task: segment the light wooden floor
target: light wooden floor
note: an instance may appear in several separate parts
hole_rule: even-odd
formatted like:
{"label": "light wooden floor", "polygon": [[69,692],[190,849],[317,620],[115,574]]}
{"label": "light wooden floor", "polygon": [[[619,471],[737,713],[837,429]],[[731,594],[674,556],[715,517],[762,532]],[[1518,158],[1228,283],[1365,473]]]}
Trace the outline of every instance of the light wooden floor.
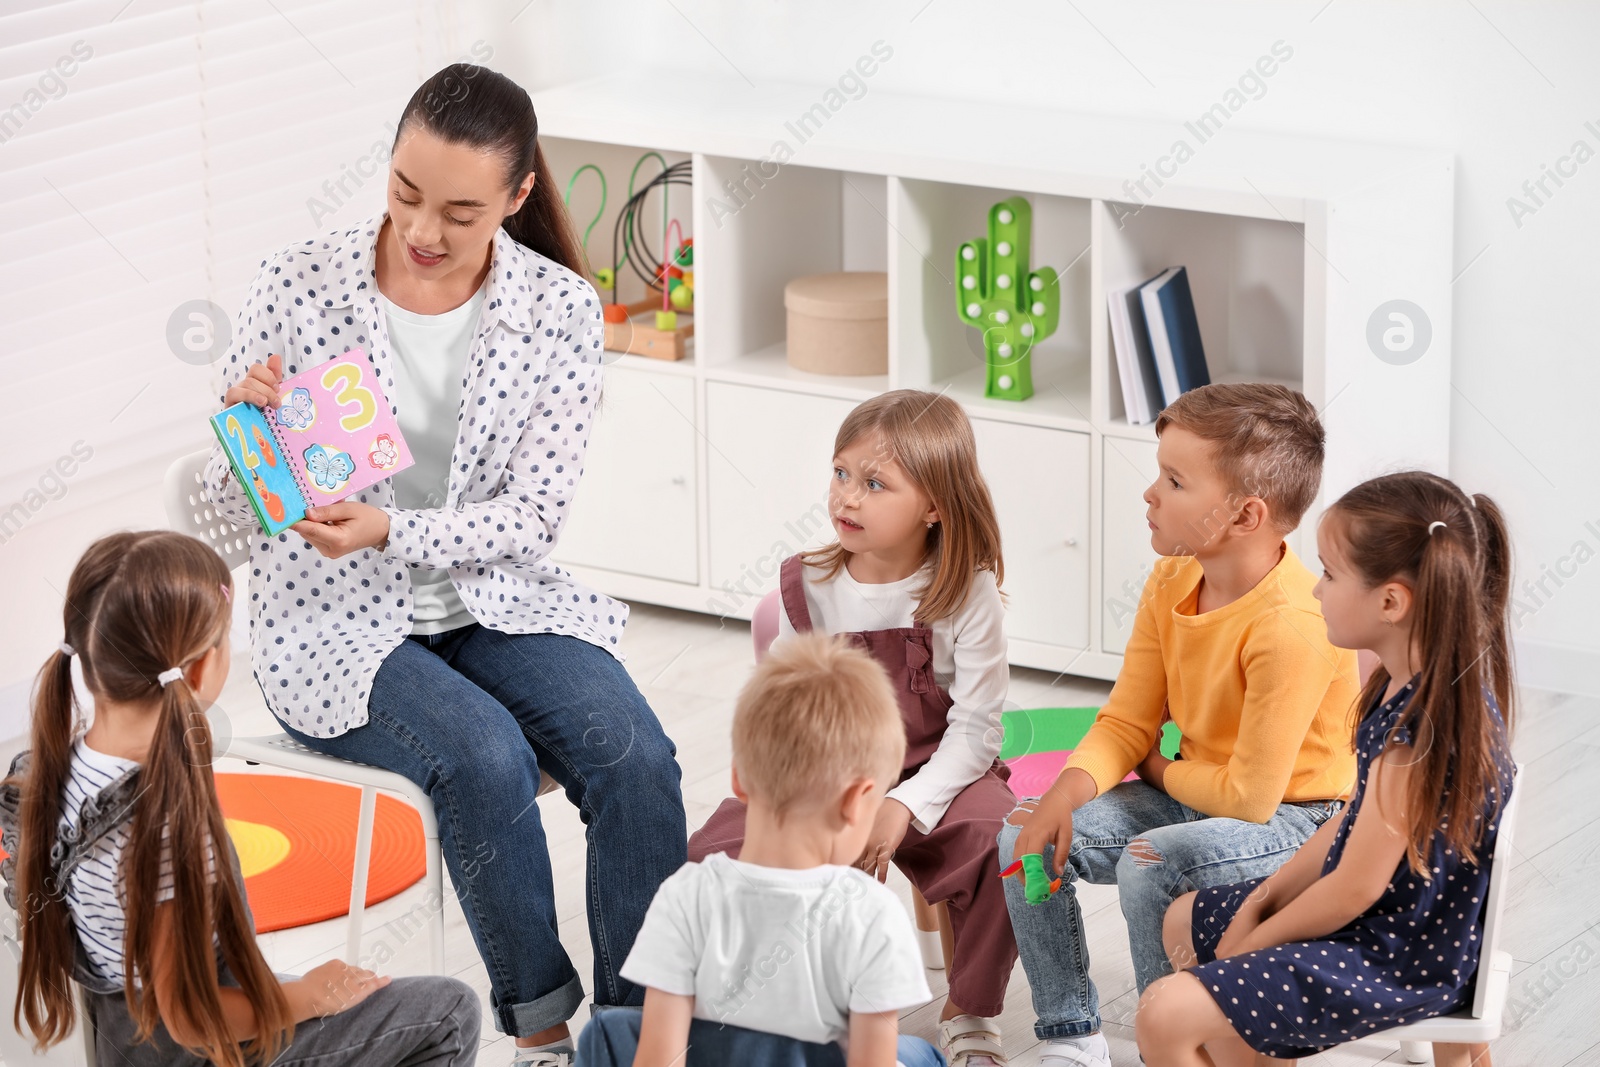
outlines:
{"label": "light wooden floor", "polygon": [[[1508,911],[1506,943],[1516,960],[1506,1034],[1492,1048],[1497,1067],[1600,1067],[1600,919],[1600,802],[1591,776],[1600,765],[1600,700],[1525,690],[1514,748],[1527,770]],[[753,660],[747,624],[637,604],[624,642],[630,671],[678,747],[689,827],[696,828],[728,792],[728,726],[734,697]],[[1105,1027],[1116,1067],[1140,1067],[1132,1029],[1135,999],[1124,924],[1113,887],[1083,885],[1079,891],[1090,935],[1092,972],[1102,998]],[[556,869],[555,889],[564,945],[587,986],[592,965],[582,896],[583,836],[575,811],[558,791],[539,803]],[[260,939],[274,969],[297,973],[344,951],[344,926],[341,921],[265,935]],[[1103,703],[1109,684],[1019,669],[1012,671],[1010,707],[1068,706]],[[423,973],[427,967],[423,938],[404,942],[389,922],[417,904],[421,890],[411,890],[371,910],[363,950],[370,957],[382,939],[395,954],[388,973]],[[1013,1064],[1024,1067],[1038,1061],[1026,978],[1019,964],[1013,975],[1002,1024]],[[446,970],[475,987],[487,1005],[488,981],[453,895],[446,893]],[[241,664],[221,702],[240,734],[269,732],[273,725]],[[1368,1040],[1324,1054],[1310,1061],[1328,1067],[1402,1060],[1395,1045]],[[905,1015],[901,1031],[933,1039],[944,984],[941,972],[928,972],[935,1002]],[[481,1065],[508,1063],[511,1042],[495,1031],[486,1011]],[[895,872],[889,883],[906,897],[908,886]],[[573,1023],[589,1016],[586,1004]]]}

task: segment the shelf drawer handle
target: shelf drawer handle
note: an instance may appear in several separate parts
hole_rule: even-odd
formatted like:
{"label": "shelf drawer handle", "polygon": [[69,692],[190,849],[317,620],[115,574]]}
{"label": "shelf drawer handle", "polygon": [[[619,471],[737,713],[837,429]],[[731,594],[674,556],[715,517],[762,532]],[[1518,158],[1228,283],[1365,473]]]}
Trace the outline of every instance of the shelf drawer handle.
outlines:
{"label": "shelf drawer handle", "polygon": [[682,486],[686,484],[686,477],[682,475],[676,475],[678,476],[673,476],[671,480],[674,485]]}
{"label": "shelf drawer handle", "polygon": [[1065,539],[1065,545],[1068,547],[1076,547],[1078,543],[1078,538],[1070,536]]}

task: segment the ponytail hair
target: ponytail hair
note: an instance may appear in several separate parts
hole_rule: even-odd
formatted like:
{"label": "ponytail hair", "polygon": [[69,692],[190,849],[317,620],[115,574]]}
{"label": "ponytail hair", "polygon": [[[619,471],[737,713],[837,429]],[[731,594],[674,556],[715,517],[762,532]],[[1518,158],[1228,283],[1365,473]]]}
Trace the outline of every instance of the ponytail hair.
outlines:
{"label": "ponytail hair", "polygon": [[507,188],[513,195],[531,170],[536,177],[532,188],[519,209],[501,223],[513,240],[588,279],[589,266],[538,138],[538,122],[529,94],[513,80],[495,71],[471,63],[454,63],[440,70],[417,89],[404,108],[395,136],[395,147],[410,128],[424,129],[445,141],[496,154],[504,162]]}
{"label": "ponytail hair", "polygon": [[[1413,871],[1427,877],[1431,838],[1440,831],[1459,854],[1474,864],[1486,825],[1481,809],[1483,797],[1493,795],[1491,823],[1505,802],[1499,782],[1514,716],[1512,666],[1508,637],[1511,575],[1510,540],[1501,509],[1485,494],[1469,497],[1448,479],[1416,470],[1376,478],[1351,489],[1329,509],[1325,521],[1369,589],[1391,580],[1412,588],[1411,636],[1420,660],[1419,680],[1400,722],[1409,729],[1416,755],[1407,805],[1413,819],[1406,857]],[[1385,669],[1378,667],[1361,691],[1360,709],[1370,708],[1391,681]]]}
{"label": "ponytail hair", "polygon": [[[170,876],[172,982],[166,1012],[199,1038],[198,1052],[224,1067],[245,1067],[246,1053],[230,1031],[220,1000],[214,936],[227,965],[254,1008],[259,1028],[250,1053],[271,1062],[293,1036],[293,1019],[284,992],[259,951],[239,886],[232,875],[231,852],[212,777],[212,739],[204,708],[183,678],[162,686],[157,676],[172,667],[186,669],[224,641],[230,624],[231,575],[219,556],[199,540],[175,532],[116,533],[91,544],[69,580],[63,619],[67,643],[77,651],[86,686],[97,698],[154,706],[157,722],[133,806],[130,836],[117,877],[126,921],[124,994],[142,1042],[162,1020],[154,988],[155,920],[163,877]],[[50,859],[59,834],[62,795],[78,730],[68,655],[59,650],[42,669],[33,708],[32,755],[21,785],[21,840],[17,894],[22,951],[14,1027],[25,1021],[41,1047],[59,1042],[74,1028],[75,1014],[69,985],[75,956],[75,928]]]}
{"label": "ponytail hair", "polygon": [[[958,613],[967,600],[977,570],[991,570],[997,587],[1003,584],[1004,572],[999,525],[989,490],[979,467],[973,426],[960,405],[946,395],[902,388],[881,394],[853,408],[839,429],[834,446],[836,456],[864,437],[875,436],[884,449],[875,461],[895,463],[914,484],[928,496],[941,517],[925,534],[923,562],[933,566],[925,587],[916,592],[915,620],[925,625]],[[832,545],[800,553],[805,564],[822,568],[827,579],[835,577],[850,555],[837,541]]]}

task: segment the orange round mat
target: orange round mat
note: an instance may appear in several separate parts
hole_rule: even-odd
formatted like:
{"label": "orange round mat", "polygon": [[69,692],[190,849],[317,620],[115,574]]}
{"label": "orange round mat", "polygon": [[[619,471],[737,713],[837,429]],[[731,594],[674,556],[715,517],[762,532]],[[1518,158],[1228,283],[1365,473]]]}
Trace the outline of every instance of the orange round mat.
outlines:
{"label": "orange round mat", "polygon": [[[239,857],[258,934],[332,919],[348,914],[360,796],[358,787],[314,779],[277,775],[224,773],[215,776],[220,805]],[[420,881],[426,870],[421,818],[411,806],[380,793],[377,799],[366,900],[369,907]]]}

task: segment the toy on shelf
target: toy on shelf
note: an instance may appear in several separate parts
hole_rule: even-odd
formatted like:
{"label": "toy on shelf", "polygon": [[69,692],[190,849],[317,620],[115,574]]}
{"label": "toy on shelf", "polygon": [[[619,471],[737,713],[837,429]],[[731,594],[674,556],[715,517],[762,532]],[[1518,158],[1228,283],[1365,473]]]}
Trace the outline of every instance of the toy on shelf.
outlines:
{"label": "toy on shelf", "polygon": [[1061,878],[1050,878],[1044,868],[1042,854],[1026,854],[1002,871],[1000,877],[1005,878],[1021,874],[1024,880],[1026,901],[1031,905],[1044,904],[1061,886]]}
{"label": "toy on shelf", "polygon": [[[589,261],[589,236],[604,215],[608,194],[606,178],[602,170],[594,164],[584,164],[575,171],[569,181],[563,200],[569,207],[573,189],[581,175],[586,171],[593,171],[599,179],[601,192],[599,205],[594,216],[584,231],[582,245],[585,261]],[[602,290],[613,290],[615,285],[615,270],[608,267],[594,270],[593,277],[596,287]]]}
{"label": "toy on shelf", "polygon": [[[639,158],[630,177],[628,199],[619,212],[614,229],[613,256],[618,272],[627,264],[651,294],[636,302],[621,303],[619,277],[603,310],[606,349],[668,360],[684,359],[688,341],[693,335],[693,239],[682,237],[682,223],[670,217],[668,194],[671,185],[691,185],[689,161],[669,165],[659,153],[649,152]],[[650,192],[659,188],[662,202],[661,249],[659,256],[646,243],[640,213]],[[661,164],[663,170],[634,193],[634,185],[640,166],[652,157]]]}
{"label": "toy on shelf", "polygon": [[960,321],[982,331],[987,368],[985,397],[1021,401],[1033,395],[1030,353],[1033,346],[1055,331],[1059,316],[1059,291],[1057,273],[1049,266],[1030,271],[1031,205],[1021,196],[1008,198],[992,206],[988,215],[988,237],[961,243],[956,252],[957,304]]}

